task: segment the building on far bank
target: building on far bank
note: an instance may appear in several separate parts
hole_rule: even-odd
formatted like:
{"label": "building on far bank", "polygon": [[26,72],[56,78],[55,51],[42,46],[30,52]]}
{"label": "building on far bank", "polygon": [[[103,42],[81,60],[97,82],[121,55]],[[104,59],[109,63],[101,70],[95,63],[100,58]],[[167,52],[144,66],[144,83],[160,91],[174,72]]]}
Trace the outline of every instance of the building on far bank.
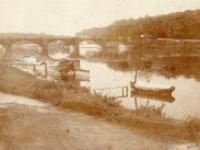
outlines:
{"label": "building on far bank", "polygon": [[79,44],[79,52],[80,56],[89,57],[93,56],[94,54],[99,53],[102,49],[102,47],[98,44],[94,43],[96,42],[91,41],[87,40],[89,41],[84,41]]}
{"label": "building on far bank", "polygon": [[126,52],[128,49],[128,45],[122,42],[118,42],[112,41],[111,42],[107,42],[106,44],[106,48],[105,53],[110,56],[117,56],[118,54],[122,54]]}

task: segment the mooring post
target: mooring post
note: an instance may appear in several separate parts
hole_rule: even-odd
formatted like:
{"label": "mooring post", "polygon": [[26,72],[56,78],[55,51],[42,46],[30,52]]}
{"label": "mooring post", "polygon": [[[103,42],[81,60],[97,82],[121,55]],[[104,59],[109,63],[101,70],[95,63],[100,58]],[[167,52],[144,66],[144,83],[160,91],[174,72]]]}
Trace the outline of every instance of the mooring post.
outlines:
{"label": "mooring post", "polygon": [[25,70],[27,73],[27,62],[25,60]]}
{"label": "mooring post", "polygon": [[135,108],[137,111],[138,107],[137,98],[136,97],[134,98],[135,104]]}
{"label": "mooring post", "polygon": [[33,68],[33,75],[36,76],[36,65],[34,63]]}
{"label": "mooring post", "polygon": [[122,97],[124,97],[124,87],[122,87]]}
{"label": "mooring post", "polygon": [[48,76],[48,72],[47,63],[45,63],[45,78],[49,77]]}
{"label": "mooring post", "polygon": [[128,86],[126,86],[126,95],[128,98]]}
{"label": "mooring post", "polygon": [[23,60],[23,68],[25,71],[25,60]]}

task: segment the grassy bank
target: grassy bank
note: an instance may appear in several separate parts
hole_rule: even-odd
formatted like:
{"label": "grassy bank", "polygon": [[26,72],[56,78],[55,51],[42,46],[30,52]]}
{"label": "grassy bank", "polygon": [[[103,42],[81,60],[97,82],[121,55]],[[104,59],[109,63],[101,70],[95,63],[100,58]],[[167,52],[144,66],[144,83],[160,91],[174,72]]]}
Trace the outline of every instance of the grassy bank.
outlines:
{"label": "grassy bank", "polygon": [[25,96],[41,100],[42,101],[47,102],[62,108],[80,112],[87,114],[91,116],[99,118],[122,125],[130,129],[136,129],[149,135],[160,137],[168,139],[175,139],[193,141],[199,141],[200,121],[198,118],[188,118],[184,120],[176,120],[165,117],[165,114],[163,114],[161,109],[153,107],[142,106],[142,107],[136,110],[127,110],[121,107],[115,99],[101,96],[97,94],[90,94],[88,90],[84,88],[79,87],[76,83],[68,83],[64,84],[60,82],[39,81],[34,77],[13,68],[9,68],[0,64],[0,90],[6,93]]}

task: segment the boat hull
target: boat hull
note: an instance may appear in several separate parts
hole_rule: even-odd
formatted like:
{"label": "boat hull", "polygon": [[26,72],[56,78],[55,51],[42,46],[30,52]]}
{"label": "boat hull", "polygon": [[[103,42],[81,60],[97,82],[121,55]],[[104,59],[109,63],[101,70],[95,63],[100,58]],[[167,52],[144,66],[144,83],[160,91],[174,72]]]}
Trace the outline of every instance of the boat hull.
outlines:
{"label": "boat hull", "polygon": [[131,82],[131,96],[143,97],[153,99],[163,101],[172,102],[176,99],[172,96],[172,92],[176,89],[173,87],[163,89],[153,88],[148,88],[138,87],[134,84],[136,83]]}

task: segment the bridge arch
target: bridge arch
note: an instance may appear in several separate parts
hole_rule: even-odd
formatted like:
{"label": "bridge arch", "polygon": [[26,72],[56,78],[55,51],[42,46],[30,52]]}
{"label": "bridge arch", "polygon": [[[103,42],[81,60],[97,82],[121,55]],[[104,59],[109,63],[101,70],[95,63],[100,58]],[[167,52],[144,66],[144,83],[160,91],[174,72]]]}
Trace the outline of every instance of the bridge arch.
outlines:
{"label": "bridge arch", "polygon": [[43,49],[42,49],[41,45],[40,45],[36,42],[31,41],[27,40],[20,40],[22,41],[17,41],[11,44],[11,52],[12,58],[26,57],[29,56],[29,57],[31,56],[35,56],[39,57],[41,54]]}
{"label": "bridge arch", "polygon": [[70,57],[71,53],[70,55],[70,47],[65,41],[61,40],[57,40],[49,42],[47,47],[48,51],[48,56],[51,58],[56,59],[60,59]]}

